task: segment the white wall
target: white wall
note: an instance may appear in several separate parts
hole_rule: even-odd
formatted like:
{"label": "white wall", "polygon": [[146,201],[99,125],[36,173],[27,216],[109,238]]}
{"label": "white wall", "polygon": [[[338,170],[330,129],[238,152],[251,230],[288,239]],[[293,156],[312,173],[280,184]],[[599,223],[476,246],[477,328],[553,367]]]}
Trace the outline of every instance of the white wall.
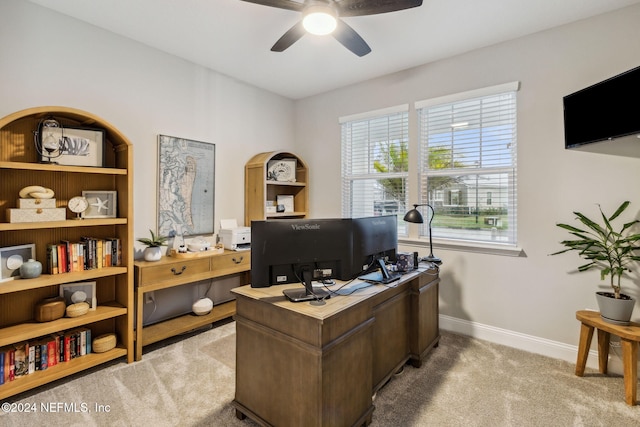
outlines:
{"label": "white wall", "polygon": [[132,142],[134,151],[134,228],[136,237],[147,237],[149,228],[156,228],[157,135],[162,134],[203,141],[216,144],[216,170],[215,225],[217,231],[220,219],[235,218],[242,224],[244,220],[244,165],[251,156],[260,152],[280,149],[293,150],[293,101],[239,82],[234,79],[33,4],[14,0],[3,0],[0,5],[0,118],[26,108],[46,105],[67,106],[87,111],[105,119],[117,128]]}
{"label": "white wall", "polygon": [[[572,222],[574,209],[595,215],[597,202],[611,213],[625,199],[631,200],[633,216],[640,210],[640,159],[564,150],[562,96],[640,65],[640,5],[616,12],[404,71],[296,102],[296,132],[298,153],[310,164],[311,211],[316,217],[340,216],[340,131],[337,117],[513,81],[522,82],[518,97],[518,240],[524,254],[519,257],[493,255],[436,249],[436,255],[443,259],[440,311],[445,317],[463,321],[473,334],[474,325],[527,337],[573,346],[577,344],[579,327],[575,317],[575,310],[596,307],[594,292],[600,283],[598,272],[570,274],[581,262],[575,254],[552,257],[547,255],[561,248],[558,242],[568,236],[555,226],[555,222]],[[638,297],[638,280],[626,285]],[[410,150],[417,151],[414,129]],[[412,111],[411,124],[415,129],[416,118]],[[636,306],[635,317],[640,317],[640,307]],[[421,255],[428,254],[423,247]]]}

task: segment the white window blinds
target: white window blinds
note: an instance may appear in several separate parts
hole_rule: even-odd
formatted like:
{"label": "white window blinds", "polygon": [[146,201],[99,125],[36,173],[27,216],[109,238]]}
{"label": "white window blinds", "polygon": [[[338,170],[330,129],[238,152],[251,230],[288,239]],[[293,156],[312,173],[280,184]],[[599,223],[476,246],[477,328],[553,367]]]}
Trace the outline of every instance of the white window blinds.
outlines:
{"label": "white window blinds", "polygon": [[[420,149],[419,166],[419,185],[420,203],[428,203],[436,210],[431,224],[433,237],[469,241],[517,244],[516,203],[516,92],[518,84],[514,83],[450,97],[416,103],[419,126]],[[420,233],[422,237],[428,235],[428,208],[423,211],[425,222]]]}
{"label": "white window blinds", "polygon": [[402,220],[407,204],[408,152],[408,106],[404,105],[361,115],[340,118],[342,147],[342,217],[359,217],[394,214],[398,216],[399,235],[406,235],[406,224]]}

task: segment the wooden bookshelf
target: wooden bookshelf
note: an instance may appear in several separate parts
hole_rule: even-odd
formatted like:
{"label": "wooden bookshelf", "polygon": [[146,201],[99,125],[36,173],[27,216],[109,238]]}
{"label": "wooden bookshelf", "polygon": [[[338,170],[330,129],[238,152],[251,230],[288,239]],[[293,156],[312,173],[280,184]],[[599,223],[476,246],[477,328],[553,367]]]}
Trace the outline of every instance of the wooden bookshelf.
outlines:
{"label": "wooden bookshelf", "polygon": [[[134,360],[133,330],[134,308],[133,283],[132,170],[133,160],[132,145],[124,135],[110,123],[90,113],[67,107],[45,107],[28,108],[0,119],[0,248],[35,243],[35,258],[43,264],[43,275],[33,279],[17,279],[0,282],[0,347],[6,348],[21,342],[33,340],[79,327],[89,327],[93,337],[106,333],[115,333],[118,340],[117,348],[104,353],[91,353],[24,376],[0,386],[0,398],[5,398],[115,359],[124,358],[128,363]],[[104,191],[117,191],[117,217],[74,220],[74,214],[66,209],[66,219],[62,221],[19,223],[7,223],[6,209],[16,208],[19,190],[29,185],[40,185],[55,191],[56,207],[65,208],[70,197],[81,195],[83,190]],[[104,130],[104,167],[74,166],[41,163],[34,142],[34,133],[42,119],[51,116],[64,127],[83,128],[98,128]],[[47,245],[65,240],[73,242],[79,241],[83,235],[101,239],[118,238],[121,244],[122,262],[120,266],[51,275],[46,271]],[[38,322],[34,320],[35,305],[44,299],[59,295],[59,285],[84,281],[96,281],[97,309],[75,318],[63,318],[48,322]]]}

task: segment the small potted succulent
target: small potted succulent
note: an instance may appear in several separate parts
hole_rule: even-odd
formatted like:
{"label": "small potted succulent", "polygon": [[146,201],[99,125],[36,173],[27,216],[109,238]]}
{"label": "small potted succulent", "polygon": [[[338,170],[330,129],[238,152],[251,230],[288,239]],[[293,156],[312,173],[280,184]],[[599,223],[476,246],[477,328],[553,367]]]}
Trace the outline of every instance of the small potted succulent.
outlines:
{"label": "small potted succulent", "polygon": [[167,245],[167,241],[168,237],[155,234],[152,230],[148,230],[150,231],[151,238],[141,238],[137,239],[137,241],[147,246],[144,251],[144,259],[147,261],[159,261],[162,256],[162,252],[161,247]]}
{"label": "small potted succulent", "polygon": [[640,221],[636,219],[623,225],[620,231],[615,231],[611,224],[629,205],[630,201],[624,201],[610,217],[606,216],[598,204],[602,220],[601,225],[579,212],[574,212],[576,219],[586,227],[580,228],[560,223],[556,225],[566,230],[575,238],[571,240],[565,240],[560,243],[567,248],[551,255],[555,255],[571,251],[577,251],[579,256],[585,259],[587,263],[577,267],[580,272],[599,268],[601,281],[610,275],[610,285],[613,292],[595,292],[602,319],[606,321],[617,324],[629,324],[635,302],[633,298],[621,292],[621,278],[625,272],[631,272],[631,266],[640,259],[636,252],[640,250],[638,243],[640,239],[640,234],[630,233],[630,228]]}

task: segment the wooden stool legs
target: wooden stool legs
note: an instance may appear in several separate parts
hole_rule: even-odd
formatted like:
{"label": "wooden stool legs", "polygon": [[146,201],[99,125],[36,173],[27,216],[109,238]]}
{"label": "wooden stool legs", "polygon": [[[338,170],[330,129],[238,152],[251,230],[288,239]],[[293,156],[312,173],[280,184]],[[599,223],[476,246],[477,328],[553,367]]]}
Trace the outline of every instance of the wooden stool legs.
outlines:
{"label": "wooden stool legs", "polygon": [[598,328],[598,352],[599,372],[607,375],[610,340],[611,333],[620,337],[624,375],[625,401],[628,405],[636,405],[638,374],[637,370],[638,358],[639,335],[636,324],[632,325],[632,329],[622,329],[621,327],[603,323],[602,320],[589,313],[583,312],[578,312],[578,318],[581,322],[580,336],[578,350],[575,372],[576,376],[583,376],[593,335],[594,328]]}
{"label": "wooden stool legs", "polygon": [[578,353],[575,372],[576,375],[582,377],[584,373],[588,356],[589,349],[591,345],[594,327],[581,323],[580,335],[579,342]]}
{"label": "wooden stool legs", "polygon": [[628,405],[635,405],[637,392],[637,375],[638,353],[638,341],[632,341],[622,338],[621,341],[623,356],[625,395],[625,400]]}

